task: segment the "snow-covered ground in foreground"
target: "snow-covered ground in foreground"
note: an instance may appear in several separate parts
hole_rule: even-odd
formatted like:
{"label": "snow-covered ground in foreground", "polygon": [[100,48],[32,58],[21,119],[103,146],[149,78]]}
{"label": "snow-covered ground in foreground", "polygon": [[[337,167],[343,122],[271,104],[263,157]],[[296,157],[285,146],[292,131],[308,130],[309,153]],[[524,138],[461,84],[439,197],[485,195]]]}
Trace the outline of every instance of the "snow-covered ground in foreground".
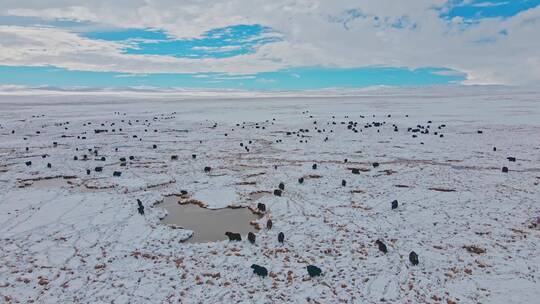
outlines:
{"label": "snow-covered ground in foreground", "polygon": [[[325,97],[182,98],[112,94],[4,95],[0,97],[0,303],[151,303],[170,302],[193,303],[382,303],[535,303],[540,295],[540,90],[463,88],[455,87],[367,93],[359,96]],[[230,204],[255,207],[259,201],[268,205],[255,246],[248,242],[182,243],[192,232],[163,226],[159,220],[166,212],[156,203],[181,189],[215,209]],[[58,176],[73,177],[63,184],[32,186],[30,180]],[[282,197],[249,195],[258,191],[274,191],[280,182],[286,183]],[[252,273],[251,263],[267,267],[270,275],[263,279]],[[323,269],[323,276],[310,279],[305,268],[311,263]],[[412,267],[408,258],[410,251],[418,252],[420,264]],[[379,239],[386,243],[389,252],[383,255],[374,242]],[[429,135],[407,131],[419,125],[429,128]],[[137,198],[145,205],[145,216],[137,213]],[[285,244],[278,244],[277,232],[285,232]],[[391,211],[391,201],[397,199],[400,207]],[[264,227],[270,217],[274,225],[270,231]],[[113,171],[122,171],[121,177],[113,177]],[[204,166],[212,167],[211,173],[204,173]],[[103,166],[103,172],[94,172],[96,166]],[[352,174],[352,168],[360,168],[360,174]],[[126,165],[121,167],[121,157],[127,158]],[[372,122],[386,122],[377,128]],[[358,124],[348,129],[350,121]],[[94,133],[99,128],[109,132]]]}

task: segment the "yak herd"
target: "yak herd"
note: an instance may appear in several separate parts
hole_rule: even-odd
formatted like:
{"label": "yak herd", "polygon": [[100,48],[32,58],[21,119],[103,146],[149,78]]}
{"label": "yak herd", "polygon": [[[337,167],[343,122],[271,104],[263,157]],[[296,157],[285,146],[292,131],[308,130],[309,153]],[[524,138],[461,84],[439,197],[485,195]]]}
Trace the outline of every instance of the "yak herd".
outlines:
{"label": "yak herd", "polygon": [[[431,126],[432,122],[428,121],[427,125],[420,125],[406,129],[411,133],[413,138],[417,138],[421,134],[432,134],[441,138],[445,136],[440,132],[447,126],[443,124],[437,126],[438,131],[431,131]],[[347,122],[343,121],[339,122],[333,121],[331,125],[345,125],[347,129],[355,133],[362,132],[361,125],[357,122],[351,121]],[[268,276],[268,271],[265,267],[254,264],[251,267],[254,273],[262,277]],[[323,272],[320,268],[314,265],[308,265],[306,268],[310,277],[320,276]],[[242,236],[238,233],[228,231],[224,233],[230,241],[242,241]],[[307,137],[304,134],[309,132],[309,129],[300,129],[297,131],[289,131],[285,133],[288,136],[295,135],[302,138]],[[415,266],[419,264],[419,258],[417,252],[411,251],[409,255],[409,260],[411,264]],[[281,197],[285,190],[285,183],[281,182],[273,192],[274,196]],[[375,241],[379,251],[384,254],[388,253],[388,249],[386,245],[381,239]],[[106,160],[105,156],[98,157],[98,148],[88,149],[88,153],[93,153],[96,161],[103,162]],[[387,122],[372,122],[364,124],[363,128],[381,127]],[[141,200],[137,199],[137,210],[140,215],[145,215],[145,209]],[[115,129],[96,129],[93,133],[98,134],[111,132],[115,132]],[[248,241],[253,245],[256,241],[256,235],[251,232],[247,236]],[[262,203],[258,203],[257,207],[259,211],[263,213],[267,211],[266,205]],[[285,234],[282,232],[278,232],[278,242],[283,244],[285,240]],[[246,144],[240,142],[240,146],[249,153],[250,149],[248,144],[253,144],[251,140]],[[389,205],[392,210],[397,209],[399,204],[397,200],[393,200]],[[81,156],[74,156],[72,160],[77,161],[82,157],[83,160],[88,160],[88,155],[84,154]],[[315,131],[319,133],[324,133],[327,131],[316,126],[318,122],[314,121]],[[120,166],[126,166],[127,161],[126,157],[120,157]],[[266,229],[272,229],[273,224],[271,219],[267,219]],[[150,123],[148,120],[143,121],[135,120],[136,123],[141,123],[149,127]],[[94,171],[98,173],[103,171],[103,166],[95,166]],[[352,174],[360,174],[360,169],[356,168],[351,168]],[[112,176],[119,177],[122,175],[122,171],[114,171]],[[210,166],[205,166],[203,170],[206,173],[210,173],[212,169]],[[507,157],[508,162],[516,162],[516,157]],[[25,166],[32,166],[33,162],[29,160],[25,162]],[[178,155],[171,155],[170,160],[178,160]],[[341,182],[342,187],[346,187],[347,182],[344,178]],[[304,177],[300,177],[297,183],[304,184]],[[505,173],[510,171],[505,165],[501,171]],[[375,168],[380,166],[379,162],[375,162],[371,164]],[[311,167],[313,170],[317,170],[318,166],[315,162]],[[126,121],[121,122],[132,126],[132,121]],[[398,132],[398,126],[394,124],[393,131]],[[90,176],[91,170],[86,168],[86,174]],[[52,146],[57,148],[58,142],[54,141]],[[64,123],[66,131],[68,128],[69,122]],[[158,149],[157,145],[153,144],[151,149]],[[47,163],[47,168],[52,168],[52,163]],[[197,155],[192,153],[191,158],[196,159]],[[300,139],[301,143],[307,142],[307,139]],[[78,136],[79,139],[86,139],[86,136]],[[478,130],[476,134],[483,134],[482,130]],[[129,156],[129,160],[134,160],[135,156]],[[137,138],[140,140],[139,136],[133,134],[133,138]],[[90,121],[83,126],[91,126]],[[259,123],[254,126],[260,130]],[[214,124],[211,128],[216,128],[218,124]],[[497,151],[497,147],[493,147],[493,151]],[[245,128],[245,123],[243,123],[241,128]],[[276,142],[283,142],[279,138]],[[156,128],[153,132],[159,132]],[[347,158],[343,162],[348,163]],[[116,124],[112,122],[111,127]],[[326,136],[325,142],[329,139]],[[262,129],[267,128],[262,125]],[[29,151],[28,146],[25,151]],[[43,159],[47,156],[43,154]],[[15,130],[10,133],[14,134]],[[120,127],[119,131],[123,131]],[[330,133],[334,133],[331,129]],[[78,147],[75,151],[79,151]],[[277,165],[273,167],[277,169]],[[68,137],[64,135],[61,137]]]}

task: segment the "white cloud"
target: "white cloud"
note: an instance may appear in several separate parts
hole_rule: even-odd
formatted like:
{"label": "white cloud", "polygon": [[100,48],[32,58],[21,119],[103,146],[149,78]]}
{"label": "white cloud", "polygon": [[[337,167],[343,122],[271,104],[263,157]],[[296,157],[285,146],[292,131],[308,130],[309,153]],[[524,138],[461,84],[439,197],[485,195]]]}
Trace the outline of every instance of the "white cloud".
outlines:
{"label": "white cloud", "polygon": [[231,46],[213,47],[201,46],[193,47],[192,50],[196,50],[214,53],[224,52],[228,52],[238,50],[242,49],[240,48],[242,47],[237,45],[233,45]]}
{"label": "white cloud", "polygon": [[508,4],[510,2],[482,2],[478,3],[472,3],[469,5],[476,7],[492,7],[504,5]]}
{"label": "white cloud", "polygon": [[59,8],[54,8],[37,10],[33,9],[9,9],[6,11],[6,15],[11,15],[29,17],[39,17],[43,19],[51,20],[56,19],[63,19],[82,20],[86,21],[91,20],[96,20],[100,18],[96,15],[88,8],[80,6],[69,6],[71,7]]}
{"label": "white cloud", "polygon": [[[434,7],[444,7],[445,0],[392,1],[348,0],[324,1],[292,0],[233,0],[229,1],[167,0],[122,0],[116,1],[46,0],[13,1],[5,0],[0,3],[0,15],[9,14],[53,19],[58,18],[88,21],[122,27],[163,29],[174,37],[198,37],[210,29],[239,24],[263,24],[282,33],[283,41],[260,46],[255,54],[219,59],[193,59],[123,54],[120,43],[89,40],[63,29],[53,28],[0,27],[0,64],[17,65],[49,65],[80,70],[115,71],[131,74],[162,72],[254,74],[258,72],[298,66],[357,67],[375,65],[417,67],[433,66],[446,67],[467,73],[467,83],[527,84],[540,82],[540,41],[535,39],[540,22],[540,8],[535,8],[506,19],[484,19],[473,25],[465,26],[459,16],[449,21],[440,18]],[[332,16],[342,16],[347,10],[360,10],[368,18],[348,18],[346,27],[341,23],[329,22]],[[394,28],[388,25],[404,16],[416,27]],[[508,35],[486,43],[474,43],[495,36],[504,29]]]}

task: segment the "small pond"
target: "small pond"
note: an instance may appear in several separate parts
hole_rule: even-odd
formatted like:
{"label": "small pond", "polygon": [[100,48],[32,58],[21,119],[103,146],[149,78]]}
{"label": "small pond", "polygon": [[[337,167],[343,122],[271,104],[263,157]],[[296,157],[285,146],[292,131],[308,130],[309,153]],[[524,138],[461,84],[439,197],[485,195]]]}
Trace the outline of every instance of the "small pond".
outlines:
{"label": "small pond", "polygon": [[201,207],[195,204],[178,204],[179,197],[175,196],[168,196],[158,206],[167,210],[168,214],[161,222],[165,224],[179,226],[194,231],[193,236],[185,242],[192,243],[201,243],[225,240],[228,239],[224,233],[229,231],[241,234],[244,240],[248,232],[258,232],[250,222],[261,218],[252,212],[247,208],[235,208],[209,209]]}

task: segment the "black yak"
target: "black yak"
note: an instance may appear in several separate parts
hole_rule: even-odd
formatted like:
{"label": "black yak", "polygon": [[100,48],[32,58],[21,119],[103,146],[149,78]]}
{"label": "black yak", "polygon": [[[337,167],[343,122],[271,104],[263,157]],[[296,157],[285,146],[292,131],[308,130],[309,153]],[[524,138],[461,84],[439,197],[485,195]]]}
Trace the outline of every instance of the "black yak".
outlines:
{"label": "black yak", "polygon": [[312,265],[308,265],[306,268],[310,277],[320,276],[322,272],[322,271],[319,267]]}
{"label": "black yak", "polygon": [[284,241],[284,234],[285,233],[281,232],[278,234],[278,241],[279,243],[283,243]]}
{"label": "black yak", "polygon": [[278,187],[279,187],[280,190],[284,190],[285,186],[283,182],[279,183]]}
{"label": "black yak", "polygon": [[268,219],[266,225],[267,229],[271,230],[270,229],[272,228],[273,224],[272,220],[270,219]]}
{"label": "black yak", "polygon": [[144,215],[144,207],[142,203],[139,199],[137,199],[138,207],[138,212],[140,215]]}
{"label": "black yak", "polygon": [[411,251],[409,255],[409,260],[413,266],[415,266],[419,264],[418,255],[413,251]]}
{"label": "black yak", "polygon": [[276,189],[275,189],[273,193],[275,196],[280,196],[280,198],[282,194],[282,190]]}
{"label": "black yak", "polygon": [[342,180],[342,182],[341,183],[344,188],[346,185],[346,180]]}
{"label": "black yak", "polygon": [[378,240],[375,242],[378,246],[379,251],[383,252],[385,255],[388,251],[386,246],[382,241]]}
{"label": "black yak", "polygon": [[258,210],[262,212],[265,212],[266,210],[266,205],[263,203],[258,203],[257,206]]}
{"label": "black yak", "polygon": [[254,244],[256,240],[256,236],[255,235],[253,232],[249,232],[247,237],[248,237],[249,242],[253,244]]}
{"label": "black yak", "polygon": [[397,209],[398,207],[398,202],[399,201],[395,200],[391,202],[391,207],[392,211],[393,209]]}
{"label": "black yak", "polygon": [[227,232],[225,234],[229,239],[229,241],[241,241],[241,235],[239,233]]}
{"label": "black yak", "polygon": [[208,172],[207,173],[211,171],[211,167],[207,166],[205,167],[204,168],[204,172]]}
{"label": "black yak", "polygon": [[301,185],[304,181],[304,177],[302,177],[298,179],[298,181]]}
{"label": "black yak", "polygon": [[353,168],[352,170],[352,174],[360,174],[360,170],[357,168]]}
{"label": "black yak", "polygon": [[120,177],[121,176],[121,172],[119,171],[114,171],[113,174],[114,177]]}
{"label": "black yak", "polygon": [[502,171],[503,173],[507,173],[508,171],[508,167],[502,167]]}
{"label": "black yak", "polygon": [[266,268],[255,264],[252,264],[251,267],[253,269],[253,273],[257,274],[259,276],[263,277],[263,278],[267,276],[268,274],[268,272]]}

